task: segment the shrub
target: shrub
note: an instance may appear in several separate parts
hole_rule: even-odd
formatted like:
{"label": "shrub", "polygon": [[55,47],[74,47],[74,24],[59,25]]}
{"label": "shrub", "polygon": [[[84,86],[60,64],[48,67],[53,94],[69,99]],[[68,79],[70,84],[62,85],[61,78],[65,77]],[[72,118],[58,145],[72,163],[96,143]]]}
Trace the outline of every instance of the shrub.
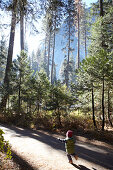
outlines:
{"label": "shrub", "polygon": [[1,128],[0,130],[0,152],[4,153],[6,150],[6,158],[10,158],[11,159],[12,158],[11,153],[11,148],[8,141],[5,141],[3,134],[4,134],[3,130]]}

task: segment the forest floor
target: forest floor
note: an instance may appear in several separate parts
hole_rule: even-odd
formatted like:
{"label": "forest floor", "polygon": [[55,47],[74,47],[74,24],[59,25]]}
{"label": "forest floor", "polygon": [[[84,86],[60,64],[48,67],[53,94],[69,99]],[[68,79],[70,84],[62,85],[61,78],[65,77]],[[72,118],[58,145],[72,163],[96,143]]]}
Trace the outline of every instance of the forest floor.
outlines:
{"label": "forest floor", "polygon": [[113,160],[112,162],[113,154],[113,146],[106,143],[95,140],[89,140],[85,137],[77,136],[76,151],[77,154],[79,158],[77,161],[73,159],[73,164],[69,164],[66,155],[65,151],[64,144],[57,140],[58,137],[63,138],[66,136],[51,133],[41,130],[30,130],[13,126],[10,126],[0,125],[0,127],[5,133],[4,138],[5,136],[5,140],[8,140],[12,147],[12,152],[13,158],[12,160],[8,160],[4,165],[4,170],[12,170],[10,169],[19,170],[69,170],[69,169],[73,170],[77,169],[84,170],[112,170],[113,168]]}

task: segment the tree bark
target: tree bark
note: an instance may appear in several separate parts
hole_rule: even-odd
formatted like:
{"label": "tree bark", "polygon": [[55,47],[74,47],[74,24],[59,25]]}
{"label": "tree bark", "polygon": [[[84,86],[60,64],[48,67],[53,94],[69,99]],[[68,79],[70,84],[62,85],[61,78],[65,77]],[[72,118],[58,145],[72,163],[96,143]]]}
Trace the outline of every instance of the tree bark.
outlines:
{"label": "tree bark", "polygon": [[104,75],[103,77],[102,90],[102,117],[103,115],[102,124],[102,131],[104,131],[105,120],[105,116],[104,105]]}
{"label": "tree bark", "polygon": [[24,50],[24,19],[23,8],[21,8],[20,13],[20,41],[21,51]]}
{"label": "tree bark", "polygon": [[18,113],[20,113],[21,107],[21,71],[20,73],[19,82],[19,86],[18,99]]}
{"label": "tree bark", "polygon": [[[68,34],[69,32],[68,36],[69,34],[68,41],[68,54],[67,63],[66,76],[66,86],[69,87],[69,69],[70,55],[70,33],[71,35],[70,28],[70,9],[69,12],[69,26],[68,24],[69,28],[69,30]],[[68,4],[70,7],[70,2],[68,0]]]}
{"label": "tree bark", "polygon": [[100,12],[100,16],[104,17],[103,16],[104,14],[103,11],[103,0],[99,0]]}
{"label": "tree bark", "polygon": [[78,2],[78,6],[77,9],[78,7],[77,11],[77,15],[78,27],[78,45],[77,58],[77,69],[79,69],[80,63],[80,25],[79,21],[80,23],[79,18],[80,20],[79,11],[79,0]]}
{"label": "tree bark", "polygon": [[92,106],[93,118],[94,127],[97,128],[95,119],[95,115],[94,102],[94,94],[93,85],[92,87]]}
{"label": "tree bark", "polygon": [[53,81],[53,77],[54,73],[53,75],[54,71],[54,57],[55,43],[55,38],[56,34],[55,36],[56,26],[56,10],[55,13],[55,22],[54,31],[53,44],[53,53],[52,60],[51,73],[51,84],[55,83]]}
{"label": "tree bark", "polygon": [[48,52],[48,57],[47,70],[47,76],[49,80],[49,71],[50,59],[50,54],[51,42],[51,29],[50,27],[49,39]]}
{"label": "tree bark", "polygon": [[[104,77],[103,75],[102,86],[102,131],[104,131],[105,120],[105,116],[104,103]],[[103,0],[99,0],[100,13],[100,17],[103,17],[104,14],[103,9]],[[102,42],[101,47],[103,48],[105,43],[104,42],[104,37],[103,32],[101,32],[102,36]],[[101,24],[103,25],[103,21]]]}
{"label": "tree bark", "polygon": [[[68,58],[67,58],[67,71],[66,71],[67,75],[66,75],[66,86],[69,87],[69,62],[70,62],[70,21],[69,21],[69,41],[68,41]],[[70,19],[69,19],[70,20]]]}
{"label": "tree bark", "polygon": [[86,31],[86,27],[85,29],[85,58],[87,55],[87,39],[86,36],[87,38]]}
{"label": "tree bark", "polygon": [[110,92],[108,87],[108,116],[109,122],[111,126],[112,128],[113,126],[110,116]]}
{"label": "tree bark", "polygon": [[44,68],[47,74],[47,58],[46,60],[47,54],[46,55],[47,51],[47,32],[45,38],[45,43],[44,56]]}

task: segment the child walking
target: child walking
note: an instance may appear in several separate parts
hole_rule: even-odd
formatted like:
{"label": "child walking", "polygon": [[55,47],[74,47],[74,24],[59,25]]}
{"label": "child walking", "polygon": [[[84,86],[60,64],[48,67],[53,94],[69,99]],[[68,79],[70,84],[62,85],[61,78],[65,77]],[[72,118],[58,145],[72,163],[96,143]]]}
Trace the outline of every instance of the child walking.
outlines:
{"label": "child walking", "polygon": [[66,138],[64,139],[57,138],[62,142],[65,142],[65,147],[67,155],[69,162],[70,163],[72,164],[73,163],[72,158],[71,156],[75,156],[74,157],[77,161],[78,157],[75,153],[75,141],[73,135],[73,131],[69,130],[68,130],[66,134]]}

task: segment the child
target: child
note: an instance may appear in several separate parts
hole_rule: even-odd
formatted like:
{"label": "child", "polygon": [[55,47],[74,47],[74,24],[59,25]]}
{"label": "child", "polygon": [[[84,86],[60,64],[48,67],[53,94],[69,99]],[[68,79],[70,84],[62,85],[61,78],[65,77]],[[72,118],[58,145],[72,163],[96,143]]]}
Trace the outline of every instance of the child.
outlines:
{"label": "child", "polygon": [[75,141],[73,137],[73,132],[70,130],[68,130],[66,134],[66,138],[64,139],[60,139],[58,138],[60,141],[65,142],[65,147],[67,155],[69,162],[70,163],[72,164],[73,163],[71,155],[72,156],[74,156],[77,161],[78,157],[75,153]]}

